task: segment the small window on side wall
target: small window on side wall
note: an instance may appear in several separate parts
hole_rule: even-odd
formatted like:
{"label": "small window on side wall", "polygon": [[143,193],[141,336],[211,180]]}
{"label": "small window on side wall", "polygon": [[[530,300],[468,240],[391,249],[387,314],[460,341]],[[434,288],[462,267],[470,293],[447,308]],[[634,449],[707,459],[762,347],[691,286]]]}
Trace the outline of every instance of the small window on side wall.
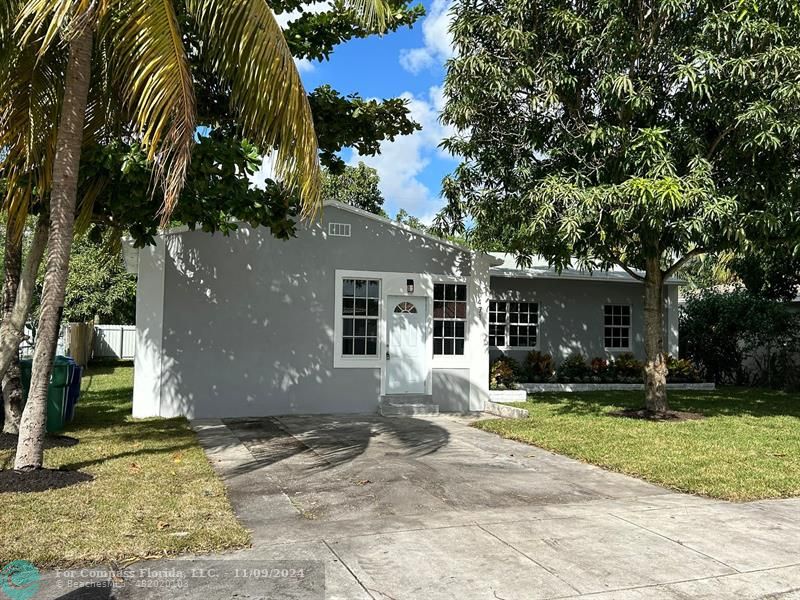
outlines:
{"label": "small window on side wall", "polygon": [[607,349],[630,349],[631,312],[630,305],[604,305],[604,347]]}
{"label": "small window on side wall", "polygon": [[467,301],[467,284],[452,284],[436,283],[434,287],[434,307],[433,314],[434,320],[433,355],[463,355],[465,350]]}
{"label": "small window on side wall", "polygon": [[380,281],[371,279],[351,279],[347,278],[342,280],[342,356],[361,356],[374,357],[378,355],[378,332],[380,292]]}

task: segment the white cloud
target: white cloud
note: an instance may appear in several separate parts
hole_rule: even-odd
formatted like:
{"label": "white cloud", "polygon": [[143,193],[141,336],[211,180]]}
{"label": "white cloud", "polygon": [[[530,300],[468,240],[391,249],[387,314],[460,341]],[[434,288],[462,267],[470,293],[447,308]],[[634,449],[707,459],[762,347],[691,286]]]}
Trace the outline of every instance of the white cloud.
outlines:
{"label": "white cloud", "polygon": [[306,58],[295,58],[294,61],[296,67],[300,73],[306,73],[310,72],[314,70],[316,66],[313,62]]}
{"label": "white cloud", "polygon": [[361,160],[377,170],[380,178],[380,188],[387,204],[387,210],[392,218],[401,207],[429,224],[444,202],[438,192],[434,192],[418,178],[434,159],[453,158],[437,147],[440,142],[452,133],[451,129],[440,124],[438,120],[439,113],[444,102],[441,88],[434,86],[429,89],[427,97],[419,97],[405,91],[401,96],[409,101],[410,117],[423,126],[421,130],[407,136],[399,136],[392,142],[381,143],[381,154],[373,157],[359,155],[354,152],[349,163],[354,164]]}
{"label": "white cloud", "polygon": [[452,39],[449,29],[451,21],[450,9],[452,5],[452,0],[434,0],[423,22],[422,27],[424,47],[402,50],[400,56],[400,63],[402,67],[413,74],[417,74],[423,70],[443,63],[454,55]]}

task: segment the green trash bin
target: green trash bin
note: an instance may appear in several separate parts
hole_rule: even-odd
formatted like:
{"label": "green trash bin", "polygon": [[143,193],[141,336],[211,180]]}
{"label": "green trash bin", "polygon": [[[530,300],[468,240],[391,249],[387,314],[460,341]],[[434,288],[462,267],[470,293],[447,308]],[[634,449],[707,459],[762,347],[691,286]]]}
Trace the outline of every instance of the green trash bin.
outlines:
{"label": "green trash bin", "polygon": [[[53,370],[48,388],[47,417],[46,428],[48,432],[56,432],[62,430],[65,423],[67,412],[69,384],[71,380],[71,370],[74,368],[68,358],[61,356],[55,356]],[[21,379],[23,387],[24,400],[27,401],[31,382],[32,359],[20,360],[21,374]]]}

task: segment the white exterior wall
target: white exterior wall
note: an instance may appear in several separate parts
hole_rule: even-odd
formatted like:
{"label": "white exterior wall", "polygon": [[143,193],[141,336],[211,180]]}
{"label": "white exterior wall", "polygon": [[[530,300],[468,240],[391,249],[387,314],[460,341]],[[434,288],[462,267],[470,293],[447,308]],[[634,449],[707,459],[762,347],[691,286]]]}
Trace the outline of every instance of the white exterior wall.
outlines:
{"label": "white exterior wall", "polygon": [[163,332],[165,242],[159,237],[155,246],[146,247],[139,252],[136,309],[136,346],[134,358],[134,373],[133,416],[139,418],[161,415],[161,390],[162,376],[161,367]]}
{"label": "white exterior wall", "polygon": [[[232,417],[292,414],[376,412],[385,387],[385,341],[388,309],[387,296],[407,296],[406,279],[415,280],[414,297],[427,297],[429,368],[426,390],[443,411],[481,410],[488,393],[488,348],[486,344],[486,320],[488,316],[488,264],[491,259],[349,209],[327,206],[321,222],[298,232],[298,237],[286,242],[275,239],[267,229],[243,226],[228,237],[200,232],[178,232],[159,237],[158,246],[141,251],[137,303],[137,335],[134,416]],[[381,280],[380,347],[376,357],[352,359],[341,355],[339,328],[342,278],[356,276]],[[467,284],[467,316],[465,356],[438,356],[432,355],[433,285],[442,282]],[[351,224],[352,236],[328,236],[328,222]]]}
{"label": "white exterior wall", "polygon": [[678,297],[679,295],[679,285],[670,285],[667,289],[666,299],[665,316],[667,331],[665,342],[668,353],[675,357],[679,357],[679,320],[680,310]]}

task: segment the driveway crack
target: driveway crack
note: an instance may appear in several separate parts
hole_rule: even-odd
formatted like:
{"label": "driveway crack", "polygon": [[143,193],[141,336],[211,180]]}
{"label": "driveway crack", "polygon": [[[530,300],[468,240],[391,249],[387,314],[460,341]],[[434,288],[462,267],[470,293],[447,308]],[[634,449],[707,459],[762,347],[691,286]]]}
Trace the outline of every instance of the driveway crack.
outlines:
{"label": "driveway crack", "polygon": [[673,539],[656,531],[652,530],[647,527],[631,521],[613,513],[607,513],[612,517],[639,528],[663,539],[677,544],[685,548],[734,571],[734,573],[743,573],[740,570],[728,564],[721,560],[716,558],[678,540]]}
{"label": "driveway crack", "polygon": [[[375,596],[371,592],[350,567],[325,539],[322,539],[322,541],[328,549],[336,558],[347,570],[369,597],[375,600]],[[382,593],[382,592],[378,592],[385,596],[387,595]]]}
{"label": "driveway crack", "polygon": [[506,546],[529,560],[553,576],[573,590],[578,594],[583,593],[579,589],[563,578],[557,573],[508,542],[495,534],[478,523],[474,523],[478,528],[499,541]]}

